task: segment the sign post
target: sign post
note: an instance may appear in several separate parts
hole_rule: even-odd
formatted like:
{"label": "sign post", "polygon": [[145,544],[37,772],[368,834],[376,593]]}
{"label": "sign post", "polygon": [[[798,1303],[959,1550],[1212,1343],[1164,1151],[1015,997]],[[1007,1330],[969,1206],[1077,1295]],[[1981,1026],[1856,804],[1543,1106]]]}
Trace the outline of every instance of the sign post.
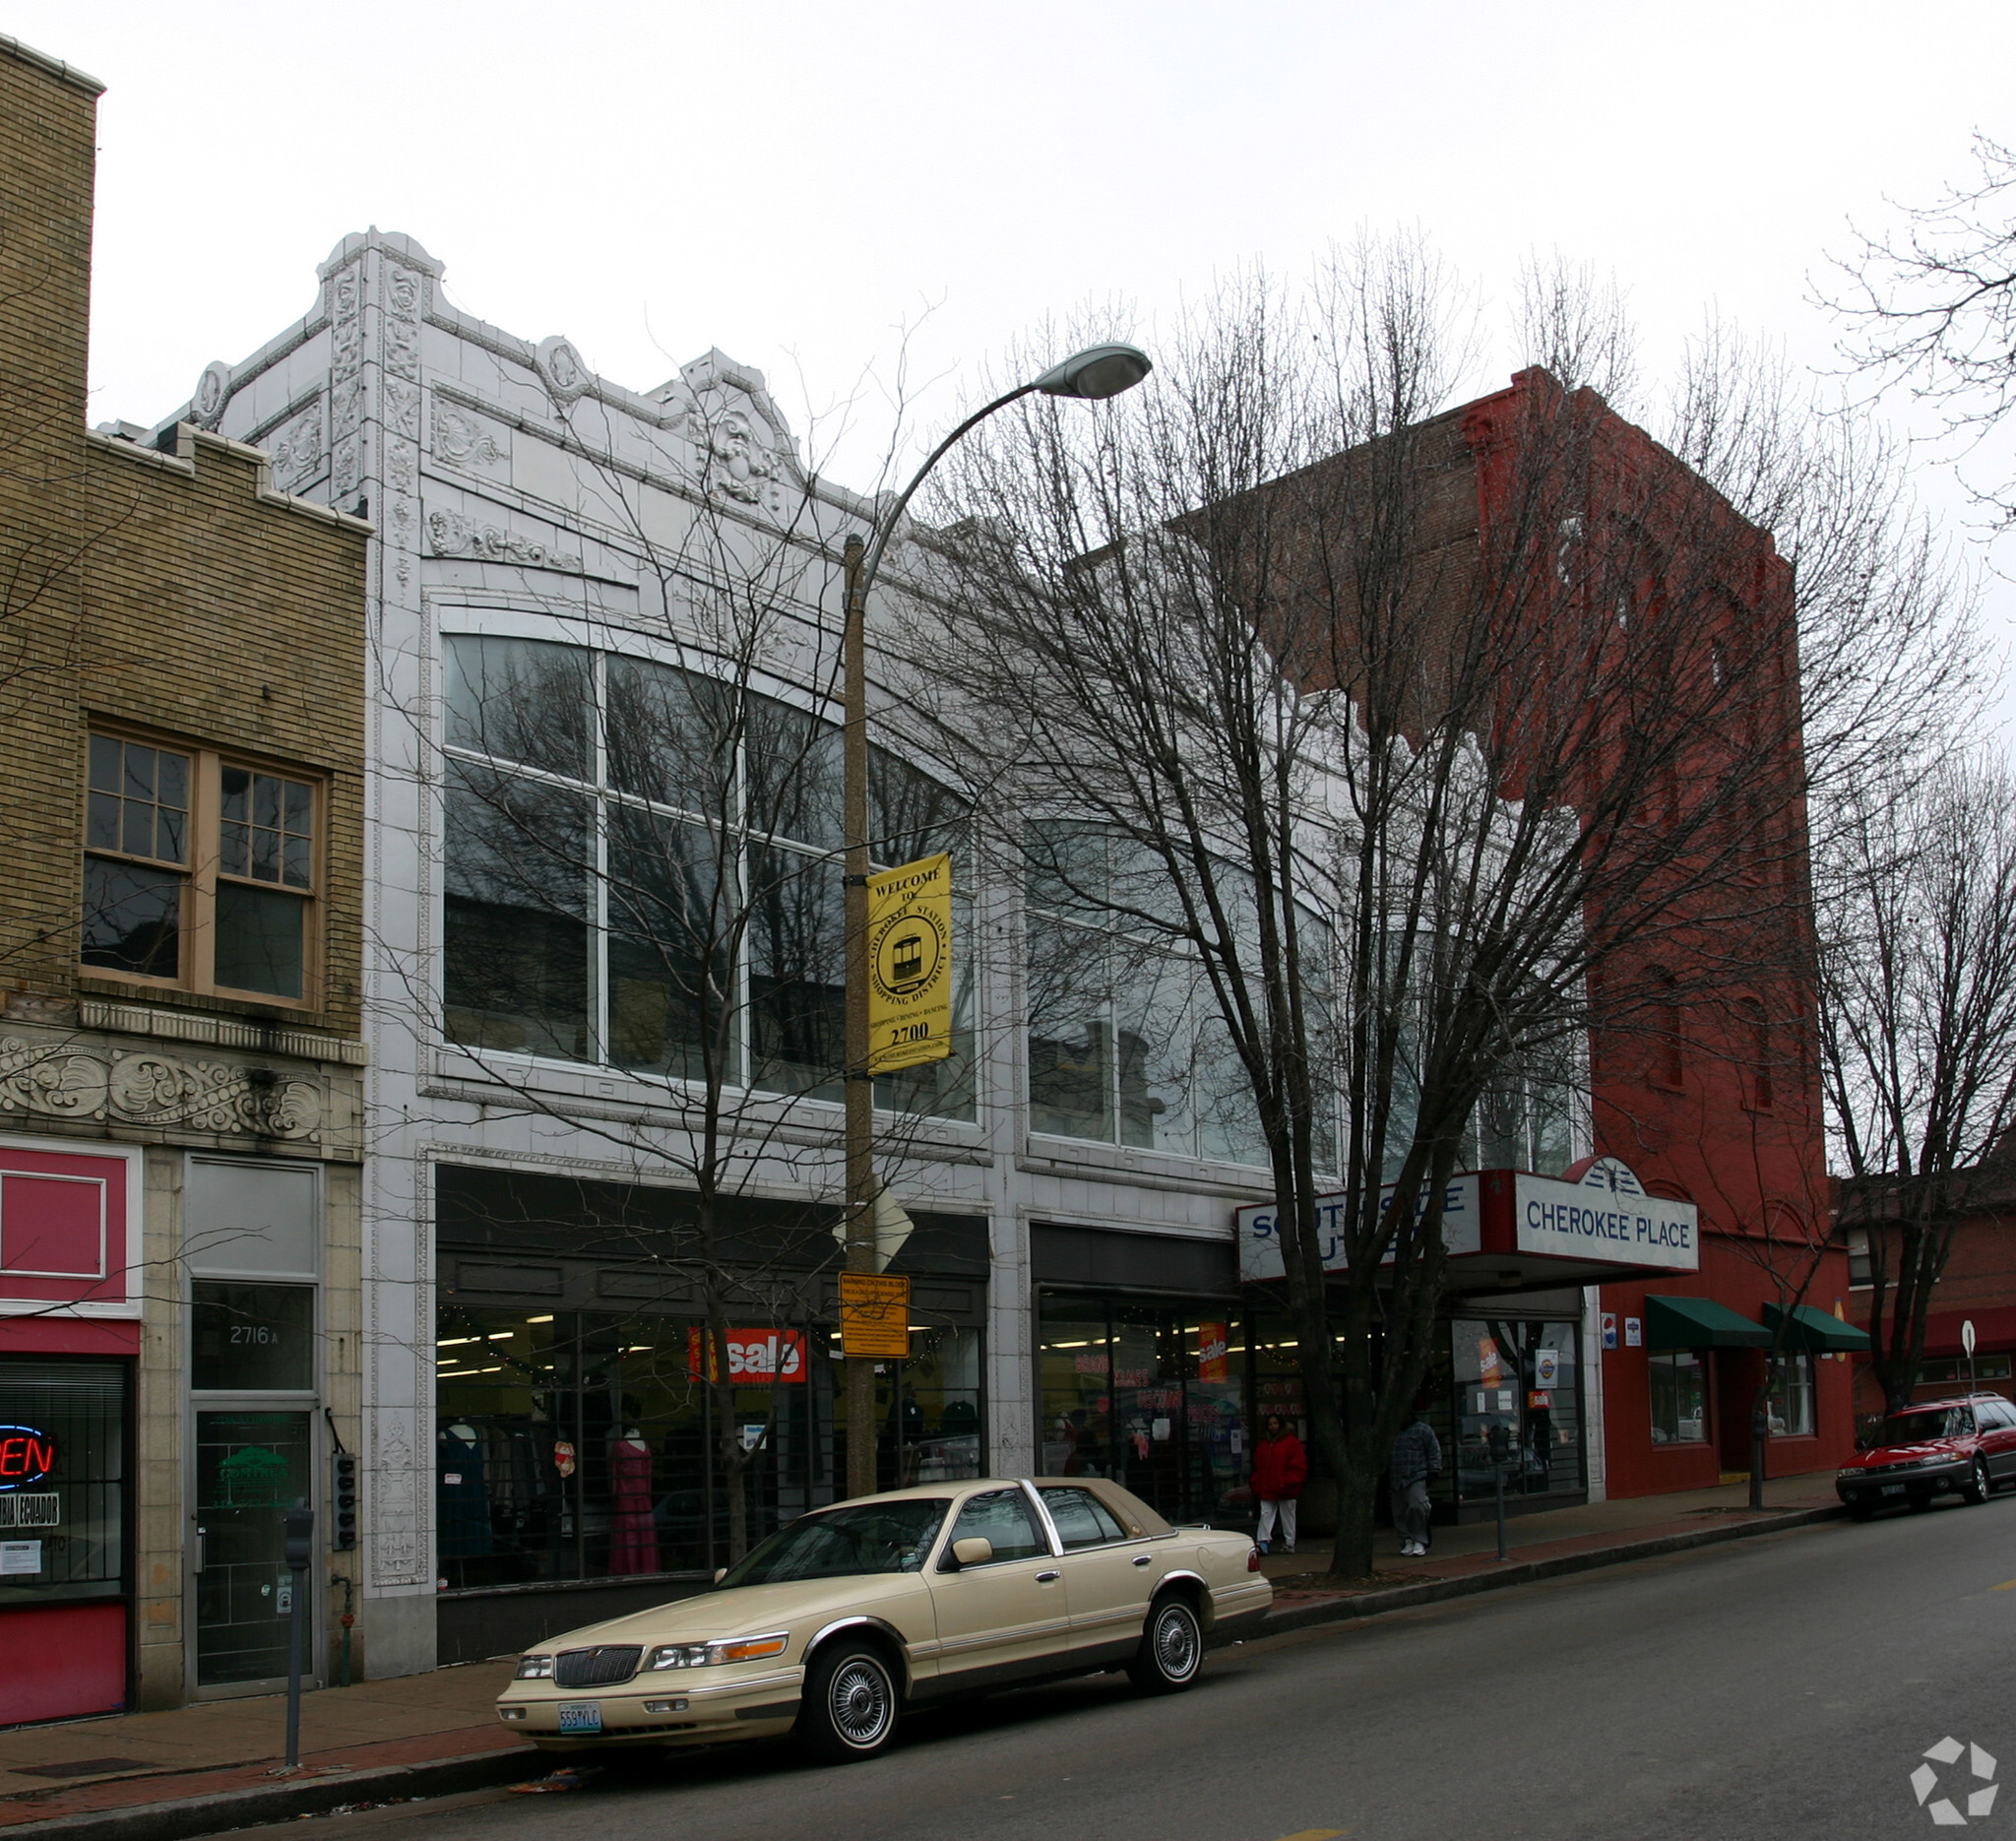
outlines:
{"label": "sign post", "polygon": [[1975,1328],[1972,1318],[1963,1320],[1961,1335],[1962,1346],[1968,1362],[1969,1370],[1970,1394],[1976,1390],[1975,1353],[1977,1340]]}
{"label": "sign post", "polygon": [[848,1271],[839,1275],[843,1355],[850,1359],[906,1361],[910,1355],[909,1326],[912,1282],[907,1276]]}

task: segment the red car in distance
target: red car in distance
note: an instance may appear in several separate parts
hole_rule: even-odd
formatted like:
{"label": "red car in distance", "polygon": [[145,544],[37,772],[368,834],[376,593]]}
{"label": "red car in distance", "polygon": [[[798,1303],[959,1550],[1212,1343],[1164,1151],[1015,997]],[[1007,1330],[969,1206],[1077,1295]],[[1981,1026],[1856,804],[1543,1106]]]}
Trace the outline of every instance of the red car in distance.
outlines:
{"label": "red car in distance", "polygon": [[1968,1504],[1984,1503],[1994,1490],[2016,1480],[2016,1406],[1999,1394],[1986,1393],[1917,1405],[1887,1417],[1865,1441],[1853,1463],[1837,1472],[1836,1492],[1854,1519],[1866,1520],[1880,1508],[1902,1506],[1922,1511],[1938,1492],[1955,1492]]}

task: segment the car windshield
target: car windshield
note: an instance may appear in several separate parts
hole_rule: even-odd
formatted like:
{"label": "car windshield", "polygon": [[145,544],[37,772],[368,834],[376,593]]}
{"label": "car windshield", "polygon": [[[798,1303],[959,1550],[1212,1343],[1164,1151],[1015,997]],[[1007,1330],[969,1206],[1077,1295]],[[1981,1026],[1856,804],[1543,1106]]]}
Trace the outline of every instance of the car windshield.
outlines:
{"label": "car windshield", "polygon": [[925,1498],[842,1506],[793,1520],[766,1539],[725,1574],[718,1589],[807,1579],[919,1570],[950,1504],[948,1498]]}
{"label": "car windshield", "polygon": [[1901,1445],[1968,1435],[1974,1430],[1971,1410],[1961,1405],[1905,1412],[1891,1416],[1883,1424],[1879,1441],[1884,1445]]}

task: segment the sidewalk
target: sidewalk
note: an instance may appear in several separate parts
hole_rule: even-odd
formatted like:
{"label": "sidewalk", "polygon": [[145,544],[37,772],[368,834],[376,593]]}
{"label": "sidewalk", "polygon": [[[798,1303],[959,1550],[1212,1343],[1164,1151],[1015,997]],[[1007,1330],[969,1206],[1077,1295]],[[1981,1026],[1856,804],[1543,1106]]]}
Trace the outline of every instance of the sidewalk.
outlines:
{"label": "sidewalk", "polygon": [[[1497,1561],[1495,1520],[1434,1528],[1431,1553],[1423,1558],[1402,1557],[1398,1536],[1390,1527],[1378,1530],[1374,1544],[1375,1591],[1401,1585],[1501,1573],[1506,1566],[1567,1559],[1575,1555],[1608,1555],[1611,1549],[1715,1530],[1747,1532],[1762,1519],[1780,1527],[1797,1525],[1839,1509],[1830,1472],[1766,1481],[1764,1516],[1749,1509],[1747,1482],[1693,1492],[1628,1498],[1506,1517],[1508,1562]],[[1339,1596],[1323,1579],[1330,1561],[1332,1544],[1327,1539],[1302,1542],[1292,1556],[1276,1550],[1263,1559],[1263,1570],[1277,1585],[1277,1608],[1308,1598]]]}
{"label": "sidewalk", "polygon": [[[177,1709],[0,1732],[0,1841],[167,1841],[348,1806],[447,1794],[542,1775],[544,1760],[495,1720],[491,1704],[512,1671],[509,1662],[490,1662],[307,1694],[303,1697],[300,1774],[283,1774],[284,1698],[274,1696],[208,1702]],[[1803,1526],[1840,1512],[1825,1474],[1768,1483],[1763,1515],[1747,1510],[1747,1485],[1553,1510],[1507,1519],[1509,1561],[1497,1562],[1492,1522],[1437,1530],[1430,1556],[1406,1560],[1391,1530],[1382,1530],[1375,1548],[1376,1579],[1359,1589],[1339,1592],[1326,1581],[1329,1542],[1305,1542],[1294,1556],[1274,1553],[1262,1562],[1278,1593],[1265,1635],[1745,1536]]]}
{"label": "sidewalk", "polygon": [[539,1755],[497,1722],[492,1703],[513,1670],[499,1661],[303,1694],[299,1775],[284,1773],[285,1699],[281,1694],[204,1702],[169,1711],[115,1716],[0,1732],[0,1834],[24,1836],[59,1817],[70,1818],[54,1831],[156,1838],[202,1833],[362,1802],[446,1793],[541,1774]]}

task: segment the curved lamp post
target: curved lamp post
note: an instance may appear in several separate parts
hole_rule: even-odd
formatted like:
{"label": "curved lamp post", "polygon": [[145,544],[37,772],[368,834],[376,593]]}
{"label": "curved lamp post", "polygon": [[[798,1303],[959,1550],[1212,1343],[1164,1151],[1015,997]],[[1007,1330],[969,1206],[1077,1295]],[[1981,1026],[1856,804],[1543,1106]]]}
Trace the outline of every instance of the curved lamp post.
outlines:
{"label": "curved lamp post", "polygon": [[[1098,401],[1117,396],[1147,378],[1154,366],[1146,353],[1127,344],[1109,344],[1085,349],[969,415],[931,452],[888,511],[879,520],[870,544],[854,534],[844,544],[845,611],[843,639],[846,986],[846,1170],[848,1208],[844,1263],[850,1272],[875,1271],[874,1177],[872,1166],[873,1097],[868,1021],[868,877],[870,869],[864,605],[892,534],[912,498],[939,460],[978,423],[1008,405],[1034,394]],[[870,1494],[877,1489],[872,1359],[851,1356],[847,1361],[848,1496]]]}

